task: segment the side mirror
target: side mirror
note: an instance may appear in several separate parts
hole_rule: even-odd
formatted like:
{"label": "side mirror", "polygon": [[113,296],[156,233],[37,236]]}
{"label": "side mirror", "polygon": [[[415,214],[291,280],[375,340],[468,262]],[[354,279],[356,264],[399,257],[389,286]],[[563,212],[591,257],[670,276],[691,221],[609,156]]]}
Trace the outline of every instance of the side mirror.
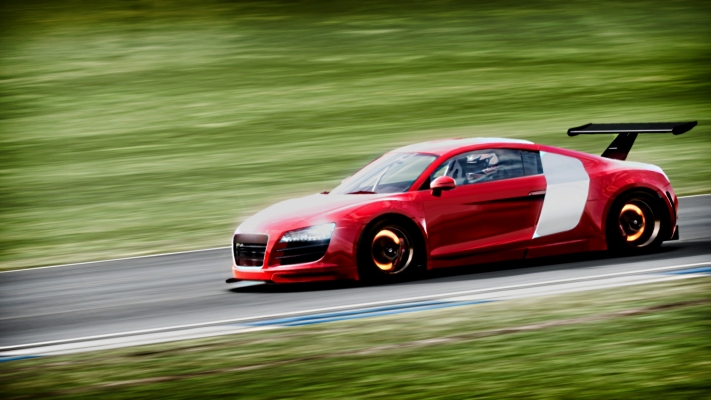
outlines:
{"label": "side mirror", "polygon": [[440,176],[430,183],[430,187],[433,195],[437,197],[441,196],[441,192],[444,190],[451,190],[455,188],[456,184],[455,180],[451,177],[447,176]]}

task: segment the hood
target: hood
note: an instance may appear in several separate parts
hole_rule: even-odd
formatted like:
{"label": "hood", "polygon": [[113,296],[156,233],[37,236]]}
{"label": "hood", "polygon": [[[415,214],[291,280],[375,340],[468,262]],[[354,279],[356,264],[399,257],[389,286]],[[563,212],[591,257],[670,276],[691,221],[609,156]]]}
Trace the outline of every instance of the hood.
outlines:
{"label": "hood", "polygon": [[316,194],[308,196],[284,201],[273,205],[257,213],[246,220],[238,227],[237,232],[246,233],[268,233],[273,230],[278,230],[282,231],[301,228],[324,223],[335,222],[329,219],[329,214],[335,211],[367,203],[373,200],[390,196],[393,194]]}

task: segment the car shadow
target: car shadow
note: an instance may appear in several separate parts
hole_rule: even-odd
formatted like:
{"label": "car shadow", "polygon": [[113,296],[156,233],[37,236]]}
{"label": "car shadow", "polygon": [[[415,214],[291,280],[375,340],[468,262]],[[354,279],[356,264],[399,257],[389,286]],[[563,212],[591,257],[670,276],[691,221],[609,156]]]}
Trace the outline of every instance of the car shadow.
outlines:
{"label": "car shadow", "polygon": [[340,290],[362,286],[359,282],[345,280],[347,281],[330,281],[324,282],[302,283],[277,284],[267,283],[256,283],[248,286],[240,287],[234,287],[227,290],[234,293],[283,293],[306,292],[312,292],[334,290]]}
{"label": "car shadow", "polygon": [[536,272],[557,271],[598,267],[602,265],[612,265],[620,263],[655,261],[706,254],[710,254],[707,249],[711,248],[711,241],[699,241],[697,242],[667,242],[661,248],[649,253],[626,255],[621,255],[603,251],[572,254],[484,264],[463,266],[429,271],[420,279],[406,282],[412,284],[425,284],[433,281],[442,282],[473,280],[482,278],[484,273],[488,279],[494,274],[501,276],[511,275],[535,268]]}
{"label": "car shadow", "polygon": [[623,256],[607,252],[592,252],[500,262],[447,268],[428,271],[415,278],[393,283],[367,283],[351,281],[339,281],[308,283],[280,284],[261,283],[242,287],[235,287],[227,290],[233,293],[279,293],[310,292],[355,289],[366,287],[373,287],[399,285],[414,285],[429,284],[433,282],[445,282],[475,280],[485,277],[490,278],[492,273],[501,276],[517,274],[529,269],[535,268],[537,272],[599,267],[602,261],[609,266],[618,263],[653,261],[698,255],[709,254],[707,249],[711,248],[711,240],[697,240],[699,241],[667,242],[659,249],[651,253]]}

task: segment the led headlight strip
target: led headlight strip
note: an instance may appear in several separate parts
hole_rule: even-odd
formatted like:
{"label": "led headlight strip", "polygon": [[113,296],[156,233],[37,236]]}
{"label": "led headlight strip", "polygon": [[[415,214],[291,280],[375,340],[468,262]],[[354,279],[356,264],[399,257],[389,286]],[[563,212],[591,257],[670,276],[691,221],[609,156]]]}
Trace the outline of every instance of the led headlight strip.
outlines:
{"label": "led headlight strip", "polygon": [[281,243],[298,242],[302,242],[321,241],[330,239],[336,226],[335,222],[327,224],[317,225],[287,232],[280,240]]}

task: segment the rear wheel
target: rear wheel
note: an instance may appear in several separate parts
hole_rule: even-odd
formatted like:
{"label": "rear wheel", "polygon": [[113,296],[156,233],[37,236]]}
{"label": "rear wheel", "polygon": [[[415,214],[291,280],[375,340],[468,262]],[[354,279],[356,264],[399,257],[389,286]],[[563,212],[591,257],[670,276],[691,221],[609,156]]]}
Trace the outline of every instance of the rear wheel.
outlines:
{"label": "rear wheel", "polygon": [[366,229],[361,238],[358,249],[358,264],[360,278],[365,281],[374,282],[390,282],[408,279],[413,277],[423,270],[424,246],[420,237],[412,228],[398,221],[384,220],[376,223]]}
{"label": "rear wheel", "polygon": [[660,200],[645,192],[632,192],[624,195],[615,202],[608,215],[607,228],[607,239],[610,250],[622,253],[636,253],[654,250],[661,246],[664,239],[663,233],[667,230],[667,219]]}

